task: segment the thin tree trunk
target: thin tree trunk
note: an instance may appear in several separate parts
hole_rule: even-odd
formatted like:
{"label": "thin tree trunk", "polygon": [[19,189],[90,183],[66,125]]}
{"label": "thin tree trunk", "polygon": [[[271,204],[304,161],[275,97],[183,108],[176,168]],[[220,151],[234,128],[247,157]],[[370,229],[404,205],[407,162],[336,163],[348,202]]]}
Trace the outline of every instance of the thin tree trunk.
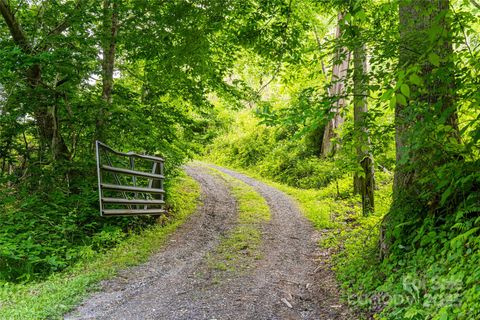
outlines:
{"label": "thin tree trunk", "polygon": [[[33,64],[26,72],[27,83],[29,87],[30,102],[36,105],[34,109],[34,115],[40,134],[40,140],[49,145],[54,160],[64,160],[69,159],[69,150],[60,132],[60,128],[57,113],[57,108],[48,101],[48,96],[42,90],[41,77],[42,79],[41,66],[38,64]],[[15,44],[19,46],[26,55],[33,55],[34,53],[30,44],[9,5],[7,0],[0,0],[0,11],[8,27]]]}
{"label": "thin tree trunk", "polygon": [[[345,83],[347,75],[350,58],[350,54],[347,49],[342,47],[337,50],[334,56],[331,85],[329,91],[330,97],[337,99],[330,110],[331,115],[333,113],[332,119],[330,119],[325,127],[323,134],[321,150],[321,154],[323,157],[327,157],[335,152],[338,148],[338,144],[334,144],[332,140],[337,137],[336,131],[344,121],[341,112],[346,104],[345,93]],[[339,39],[342,35],[343,31],[341,27],[342,21],[344,17],[344,13],[338,13],[338,23],[336,31],[336,39]]]}
{"label": "thin tree trunk", "polygon": [[368,111],[367,100],[367,64],[365,44],[360,43],[355,46],[354,53],[354,114],[355,142],[358,163],[360,164],[363,170],[363,175],[355,174],[354,181],[354,188],[362,196],[362,212],[365,215],[374,211],[374,192],[375,184],[373,160],[373,156],[370,151],[370,140],[368,134],[368,130],[366,126],[366,116]]}
{"label": "thin tree trunk", "polygon": [[101,98],[103,103],[102,104],[98,111],[96,125],[96,140],[104,140],[105,116],[112,102],[112,94],[114,81],[113,78],[116,54],[117,40],[119,28],[118,7],[118,2],[115,0],[104,0],[103,5],[104,20],[103,29],[103,42],[102,49],[103,53],[102,64],[102,93]]}

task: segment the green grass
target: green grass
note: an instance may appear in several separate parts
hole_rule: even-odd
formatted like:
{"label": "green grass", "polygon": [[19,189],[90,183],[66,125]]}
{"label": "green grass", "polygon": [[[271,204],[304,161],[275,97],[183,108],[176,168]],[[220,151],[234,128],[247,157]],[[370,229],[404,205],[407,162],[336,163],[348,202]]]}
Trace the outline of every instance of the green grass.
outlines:
{"label": "green grass", "polygon": [[[299,207],[301,212],[313,225],[317,230],[328,229],[337,229],[341,227],[344,219],[352,219],[362,218],[360,211],[361,207],[360,198],[351,194],[351,177],[346,176],[327,185],[326,187],[318,189],[300,189],[276,182],[264,177],[253,171],[237,167],[227,166],[223,164],[218,165],[230,168],[236,171],[257,179],[288,194],[295,201]],[[376,193],[376,212],[375,216],[383,216],[388,210],[390,202],[388,193],[391,187],[388,175],[380,174],[382,183]]]}
{"label": "green grass", "polygon": [[377,189],[375,193],[376,208],[375,213],[369,217],[364,217],[361,213],[361,202],[360,197],[352,194],[352,184],[353,178],[347,175],[335,181],[320,189],[305,189],[297,188],[273,181],[260,175],[252,170],[248,170],[238,167],[226,166],[223,164],[218,164],[257,179],[291,196],[296,202],[302,213],[314,226],[317,230],[328,229],[342,229],[345,224],[345,219],[349,221],[367,219],[376,221],[388,212],[391,201],[391,187],[392,179],[390,175],[380,172],[377,173]]}
{"label": "green grass", "polygon": [[156,225],[130,237],[115,248],[101,255],[93,256],[93,252],[85,251],[83,260],[70,269],[58,274],[54,274],[44,281],[25,284],[0,283],[0,319],[55,319],[60,318],[73,307],[80,302],[83,297],[94,288],[99,281],[113,277],[118,271],[127,267],[139,264],[146,261],[148,257],[160,248],[170,234],[196,209],[200,193],[199,185],[189,177],[183,175],[175,179],[169,191],[168,203],[173,209],[174,213],[165,225]]}
{"label": "green grass", "polygon": [[[336,206],[336,204],[332,202],[330,198],[324,197],[324,190],[308,189],[300,189],[289,186],[268,180],[258,176],[254,176],[258,179],[261,180],[269,185],[278,189],[291,196],[296,202],[304,216],[318,229],[327,229],[335,227],[334,219],[332,219],[332,215]],[[250,172],[247,173],[252,176]]]}
{"label": "green grass", "polygon": [[237,201],[238,210],[237,225],[231,230],[227,236],[221,239],[220,243],[213,253],[208,258],[209,266],[215,270],[236,272],[244,270],[248,268],[252,260],[258,259],[262,258],[259,248],[262,241],[262,237],[261,224],[270,220],[270,210],[264,198],[257,193],[252,187],[228,175],[210,167],[206,167],[211,173],[224,179],[230,187],[232,193]]}
{"label": "green grass", "polygon": [[364,217],[361,212],[361,202],[360,197],[352,194],[352,180],[351,176],[345,176],[319,189],[300,189],[274,182],[263,177],[252,171],[234,167],[234,170],[242,172],[284,192],[295,200],[304,216],[310,221],[317,230],[324,231],[319,246],[330,249],[333,253],[332,260],[333,266],[340,284],[344,289],[344,297],[356,307],[362,307],[358,305],[365,302],[358,299],[353,299],[357,293],[362,293],[362,281],[355,281],[354,277],[364,279],[370,279],[374,272],[373,268],[368,268],[369,275],[361,275],[361,270],[365,270],[366,266],[372,266],[376,265],[377,242],[380,222],[389,209],[391,198],[391,176],[381,172],[377,173],[377,184],[378,190],[375,191],[376,207],[376,213]]}

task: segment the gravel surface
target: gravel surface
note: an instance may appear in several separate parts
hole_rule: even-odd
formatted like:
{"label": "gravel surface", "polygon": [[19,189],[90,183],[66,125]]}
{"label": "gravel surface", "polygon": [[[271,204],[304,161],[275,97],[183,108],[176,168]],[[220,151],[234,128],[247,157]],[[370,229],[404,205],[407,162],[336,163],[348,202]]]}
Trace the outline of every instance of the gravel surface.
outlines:
{"label": "gravel surface", "polygon": [[235,224],[237,214],[235,200],[231,195],[228,187],[221,178],[213,176],[200,166],[195,165],[186,168],[188,173],[202,185],[202,205],[172,237],[167,245],[150,259],[146,264],[126,270],[113,279],[102,283],[102,290],[89,298],[64,319],[239,319],[352,319],[356,318],[338,301],[338,294],[333,274],[322,260],[317,244],[318,236],[306,219],[301,216],[297,207],[285,194],[256,180],[223,168],[216,168],[254,187],[268,201],[273,219],[263,226],[263,242],[261,248],[263,259],[254,261],[248,271],[236,274],[210,270],[207,258],[219,242]]}

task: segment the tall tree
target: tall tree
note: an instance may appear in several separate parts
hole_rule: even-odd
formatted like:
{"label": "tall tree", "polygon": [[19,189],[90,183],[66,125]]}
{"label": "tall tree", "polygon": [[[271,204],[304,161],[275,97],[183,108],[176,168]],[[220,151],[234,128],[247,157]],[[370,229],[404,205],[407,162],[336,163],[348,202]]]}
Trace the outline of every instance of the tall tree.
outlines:
{"label": "tall tree", "polygon": [[119,5],[117,0],[103,0],[103,15],[101,41],[102,43],[102,59],[101,63],[102,71],[102,95],[101,93],[102,104],[98,111],[96,123],[96,140],[104,140],[104,128],[105,114],[109,108],[112,102],[112,93],[114,82],[113,78],[117,46],[117,40],[120,26],[119,21]]}
{"label": "tall tree", "polygon": [[[30,103],[35,103],[35,107],[33,113],[39,130],[39,134],[42,142],[49,146],[53,159],[68,159],[70,156],[70,152],[62,136],[58,118],[58,96],[50,90],[62,85],[64,80],[56,78],[49,88],[42,78],[42,65],[38,62],[34,62],[25,70],[25,79]],[[9,30],[14,43],[21,49],[22,53],[28,57],[33,61],[36,61],[35,56],[42,52],[37,52],[38,48],[34,48],[31,42],[27,37],[7,0],[0,0],[0,12]],[[60,34],[68,28],[68,23],[62,22],[49,32],[49,36],[54,36]],[[43,53],[50,49],[47,45],[40,49]]]}
{"label": "tall tree", "polygon": [[[430,187],[428,177],[441,165],[453,159],[445,147],[450,139],[459,139],[455,99],[455,84],[452,41],[452,33],[450,29],[449,0],[428,0],[420,1],[402,0],[399,6],[400,25],[399,69],[399,84],[400,92],[396,93],[395,118],[396,164],[393,189],[394,193],[392,209],[385,219],[385,228],[392,231],[394,226],[421,219],[427,213],[436,210],[437,200],[420,196]],[[389,245],[384,241],[382,246],[384,253],[388,252]],[[439,127],[444,131],[438,134]],[[382,236],[389,238],[388,234]]]}
{"label": "tall tree", "polygon": [[373,156],[371,149],[371,144],[367,122],[368,110],[368,87],[369,81],[367,52],[365,24],[365,12],[362,8],[366,5],[364,1],[360,2],[355,1],[349,5],[348,10],[352,17],[351,21],[348,27],[348,34],[350,37],[351,49],[353,53],[353,95],[354,117],[354,133],[353,138],[356,151],[356,156],[357,164],[361,167],[362,172],[354,172],[353,188],[354,193],[362,195],[362,211],[364,215],[374,211],[374,198],[375,178]]}
{"label": "tall tree", "polygon": [[[397,169],[395,173],[394,191],[397,195],[405,190],[409,190],[418,178],[417,160],[424,159],[418,153],[418,149],[425,145],[412,146],[415,129],[418,122],[435,121],[435,118],[426,118],[426,113],[433,111],[438,115],[445,113],[443,124],[451,126],[453,135],[458,136],[457,116],[453,98],[455,94],[455,82],[453,70],[451,33],[448,20],[449,6],[449,0],[427,0],[418,2],[409,0],[400,2],[399,12],[400,16],[400,39],[399,62],[400,67],[406,71],[419,69],[418,74],[423,80],[424,84],[415,83],[414,77],[409,104],[399,100],[395,107],[396,133],[396,149]],[[429,126],[437,124],[430,122]],[[404,160],[409,160],[406,165]]]}
{"label": "tall tree", "polygon": [[375,181],[373,159],[370,149],[371,149],[366,120],[366,116],[368,111],[367,98],[368,89],[367,80],[367,65],[366,48],[365,44],[360,41],[356,41],[355,47],[353,52],[354,60],[353,90],[354,96],[353,100],[354,104],[354,115],[355,143],[357,160],[363,171],[361,175],[355,172],[354,181],[354,189],[362,196],[362,213],[367,214],[374,210],[374,195]]}
{"label": "tall tree", "polygon": [[[336,131],[344,121],[343,117],[341,113],[346,104],[345,93],[345,84],[347,76],[350,59],[350,53],[344,46],[339,46],[336,50],[333,60],[332,75],[331,82],[328,93],[330,97],[334,102],[329,111],[331,117],[324,129],[321,148],[321,156],[326,157],[334,153],[338,145],[333,142],[333,138],[337,137]],[[335,37],[338,42],[343,34],[344,17],[345,13],[339,13]]]}

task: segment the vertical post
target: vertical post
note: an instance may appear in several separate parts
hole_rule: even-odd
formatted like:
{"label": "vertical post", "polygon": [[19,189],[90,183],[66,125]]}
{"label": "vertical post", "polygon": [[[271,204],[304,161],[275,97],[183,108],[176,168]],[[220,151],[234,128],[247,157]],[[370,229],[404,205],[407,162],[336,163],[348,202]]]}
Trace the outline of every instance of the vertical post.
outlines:
{"label": "vertical post", "polygon": [[[154,160],[151,173],[155,174],[157,173],[158,163],[155,161]],[[155,180],[154,178],[150,178],[149,181],[148,188],[153,188],[153,187],[155,184]],[[148,205],[146,205],[145,204],[144,209],[147,209],[148,207]],[[155,196],[152,197],[155,198]]]}
{"label": "vertical post", "polygon": [[[130,165],[131,170],[135,170],[135,161],[134,157],[131,156],[129,157]],[[132,177],[133,186],[136,186],[136,177],[134,174]]]}
{"label": "vertical post", "polygon": [[[129,159],[130,168],[131,170],[135,170],[135,160],[133,156],[130,156]],[[136,185],[137,178],[134,174],[132,177],[132,181],[134,188]],[[136,193],[134,193],[134,198],[137,198],[138,194]],[[137,209],[139,209],[139,206],[137,205],[133,206]]]}
{"label": "vertical post", "polygon": [[[160,173],[163,177],[164,173],[164,165],[163,161],[160,161]],[[163,178],[161,179],[160,180],[160,189],[164,190],[164,178]],[[161,193],[161,200],[164,200],[164,193]]]}
{"label": "vertical post", "polygon": [[103,209],[102,196],[103,196],[101,187],[102,179],[100,167],[100,152],[99,147],[100,149],[100,144],[98,140],[97,139],[95,143],[96,147],[96,156],[97,174],[98,184],[99,200],[100,212],[100,216],[103,216]]}

